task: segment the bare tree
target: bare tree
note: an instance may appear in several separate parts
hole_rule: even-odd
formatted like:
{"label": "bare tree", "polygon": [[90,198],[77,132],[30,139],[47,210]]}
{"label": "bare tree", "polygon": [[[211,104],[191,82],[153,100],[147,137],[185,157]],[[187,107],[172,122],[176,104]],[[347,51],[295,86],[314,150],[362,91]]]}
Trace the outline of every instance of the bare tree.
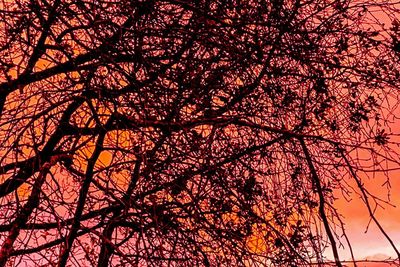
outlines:
{"label": "bare tree", "polygon": [[[0,247],[0,266],[24,264],[42,266],[293,266],[324,265],[327,248],[333,252],[335,265],[342,266],[338,248],[341,244],[351,251],[351,244],[345,235],[343,219],[335,207],[334,199],[354,193],[362,197],[371,218],[399,256],[399,252],[374,215],[375,208],[386,201],[371,195],[362,180],[378,170],[387,174],[399,164],[395,140],[388,128],[398,104],[400,40],[400,5],[394,1],[375,0],[370,3],[360,0],[212,0],[196,1],[174,0],[104,0],[1,0],[0,5]],[[360,153],[370,159],[366,162],[361,160]]]}

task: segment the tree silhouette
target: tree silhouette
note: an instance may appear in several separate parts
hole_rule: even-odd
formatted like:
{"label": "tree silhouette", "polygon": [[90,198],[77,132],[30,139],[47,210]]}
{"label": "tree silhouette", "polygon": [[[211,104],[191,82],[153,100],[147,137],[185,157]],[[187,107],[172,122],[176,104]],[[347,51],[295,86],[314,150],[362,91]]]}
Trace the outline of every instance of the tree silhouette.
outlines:
{"label": "tree silhouette", "polygon": [[351,252],[351,244],[345,235],[343,219],[334,204],[335,199],[352,193],[361,196],[371,218],[400,257],[400,253],[375,216],[375,208],[385,202],[370,193],[362,181],[378,170],[387,175],[398,163],[397,144],[388,127],[398,104],[399,69],[400,4],[393,1],[376,0],[370,3],[360,0],[224,0],[185,1],[181,0],[82,1],[52,0],[3,0],[0,4],[0,233],[0,266],[24,264],[42,266],[305,266],[330,262],[324,255],[328,249],[333,252],[335,266],[341,266],[338,247],[344,244]]}

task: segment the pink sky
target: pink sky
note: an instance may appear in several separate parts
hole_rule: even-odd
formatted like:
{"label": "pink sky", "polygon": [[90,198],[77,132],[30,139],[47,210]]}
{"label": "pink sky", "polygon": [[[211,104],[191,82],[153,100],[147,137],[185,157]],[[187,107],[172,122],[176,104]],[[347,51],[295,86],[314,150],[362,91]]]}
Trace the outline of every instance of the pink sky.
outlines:
{"label": "pink sky", "polygon": [[[372,259],[384,259],[386,254],[389,257],[396,258],[396,254],[390,244],[381,233],[376,225],[371,222],[366,233],[367,225],[368,227],[369,217],[367,209],[359,196],[353,194],[351,203],[346,201],[342,198],[337,199],[336,206],[343,215],[347,234],[353,247],[353,251],[356,259],[363,259],[367,258]],[[391,185],[390,200],[395,207],[384,205],[383,208],[378,208],[376,212],[376,216],[387,233],[399,249],[400,249],[400,175],[400,171],[393,171],[389,173]],[[368,180],[363,180],[366,186],[370,192],[383,199],[388,201],[388,194],[386,186],[381,186],[387,179],[377,174],[375,178]],[[346,260],[350,259],[350,255],[347,249],[340,249],[341,259]],[[384,266],[382,265],[359,265],[362,266]]]}

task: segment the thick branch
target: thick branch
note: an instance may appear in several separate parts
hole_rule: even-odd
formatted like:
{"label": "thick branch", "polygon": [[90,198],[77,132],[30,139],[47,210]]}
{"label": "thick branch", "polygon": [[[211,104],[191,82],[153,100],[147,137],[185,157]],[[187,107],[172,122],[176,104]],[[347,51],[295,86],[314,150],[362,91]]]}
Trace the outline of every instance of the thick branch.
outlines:
{"label": "thick branch", "polygon": [[325,199],[320,179],[314,166],[311,156],[307,147],[303,139],[300,137],[299,141],[303,150],[308,166],[311,172],[312,179],[317,191],[319,199],[319,213],[323,222],[324,227],[329,239],[330,243],[332,247],[332,251],[334,256],[335,262],[338,267],[342,266],[339,256],[335,239],[332,232],[330,228],[330,224],[325,211]]}
{"label": "thick branch", "polygon": [[23,207],[12,224],[11,228],[9,232],[8,236],[4,242],[0,251],[0,267],[4,267],[6,264],[9,258],[13,248],[13,245],[19,234],[21,229],[25,226],[30,216],[34,210],[39,204],[39,198],[42,186],[45,180],[47,174],[51,166],[49,162],[43,165],[41,172],[33,185],[32,192],[28,199],[27,203]]}

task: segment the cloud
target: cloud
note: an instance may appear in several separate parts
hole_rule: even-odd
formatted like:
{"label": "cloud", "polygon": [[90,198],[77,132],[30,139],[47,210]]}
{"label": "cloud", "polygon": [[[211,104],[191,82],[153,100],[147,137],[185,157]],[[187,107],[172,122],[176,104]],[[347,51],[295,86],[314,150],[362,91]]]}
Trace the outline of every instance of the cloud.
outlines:
{"label": "cloud", "polygon": [[393,259],[392,257],[386,254],[382,253],[379,253],[369,256],[366,257],[365,260],[382,261],[384,260]]}

